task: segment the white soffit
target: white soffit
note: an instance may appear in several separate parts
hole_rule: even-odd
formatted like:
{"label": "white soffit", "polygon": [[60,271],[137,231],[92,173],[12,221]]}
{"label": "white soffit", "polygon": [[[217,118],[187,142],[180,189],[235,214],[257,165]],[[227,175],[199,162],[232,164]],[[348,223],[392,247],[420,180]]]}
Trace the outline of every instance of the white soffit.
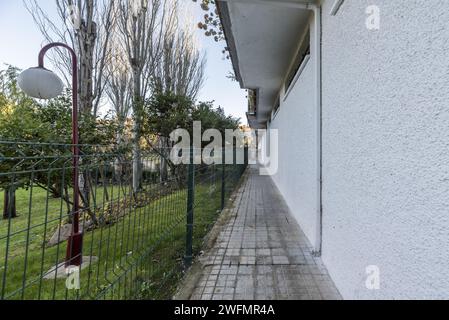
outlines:
{"label": "white soffit", "polygon": [[[230,26],[224,26],[232,32],[234,43],[235,57],[238,61],[236,66],[240,74],[243,87],[251,89],[259,89],[258,121],[266,121],[271,111],[291,62],[295,55],[300,40],[307,25],[311,11],[272,4],[265,4],[260,1],[251,2],[247,0],[242,2],[238,0],[227,1]],[[305,3],[305,1],[297,1],[297,3]]]}

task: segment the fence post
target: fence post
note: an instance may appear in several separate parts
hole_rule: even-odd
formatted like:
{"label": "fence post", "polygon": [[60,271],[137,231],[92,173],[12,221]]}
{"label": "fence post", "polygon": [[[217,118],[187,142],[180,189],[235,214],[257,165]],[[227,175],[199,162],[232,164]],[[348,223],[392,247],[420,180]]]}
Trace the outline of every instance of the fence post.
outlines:
{"label": "fence post", "polygon": [[187,208],[186,241],[186,251],[184,261],[186,270],[192,265],[193,257],[193,237],[194,215],[194,202],[195,180],[194,150],[192,146],[190,149],[190,161],[188,169],[188,189]]}
{"label": "fence post", "polygon": [[243,175],[244,174],[246,169],[247,169],[249,162],[249,147],[247,146],[246,145],[244,150],[245,154],[245,159],[244,163],[242,167],[243,167],[242,172],[241,174]]}
{"label": "fence post", "polygon": [[222,155],[222,177],[221,196],[221,209],[224,210],[225,206],[226,188],[226,180],[225,182],[226,174],[226,155],[225,148],[223,148]]}

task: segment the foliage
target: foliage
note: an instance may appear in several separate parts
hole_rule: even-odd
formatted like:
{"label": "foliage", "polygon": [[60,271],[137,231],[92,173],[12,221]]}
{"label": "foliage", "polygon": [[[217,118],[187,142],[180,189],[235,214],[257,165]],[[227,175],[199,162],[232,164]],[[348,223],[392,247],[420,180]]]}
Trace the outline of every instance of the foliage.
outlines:
{"label": "foliage", "polygon": [[[223,30],[216,5],[214,0],[200,0],[200,6],[206,13],[204,16],[204,21],[197,24],[199,28],[205,31],[205,35],[209,37],[213,37],[216,42],[224,40],[224,35]],[[197,2],[197,0],[193,0],[193,2]]]}
{"label": "foliage", "polygon": [[147,134],[155,134],[161,137],[169,137],[173,131],[180,128],[185,129],[191,132],[193,127],[193,121],[200,121],[202,126],[202,131],[210,129],[216,129],[223,133],[228,129],[237,129],[239,125],[240,120],[230,116],[226,116],[223,108],[219,107],[217,108],[213,106],[214,101],[206,102],[200,102],[196,105],[187,97],[170,93],[161,93],[155,94],[152,98],[148,100],[145,106],[145,113],[144,117],[145,121],[144,127]]}
{"label": "foliage", "polygon": [[[9,66],[6,70],[0,71],[0,138],[4,140],[41,142],[71,144],[72,109],[71,90],[66,90],[62,96],[51,100],[47,103],[39,102],[26,96],[18,87],[17,80],[19,69]],[[104,144],[114,141],[114,135],[117,131],[117,124],[112,120],[105,118],[101,119],[89,114],[81,113],[79,121],[80,139],[83,144]]]}
{"label": "foliage", "polygon": [[[59,166],[70,157],[71,153],[70,145],[71,141],[72,111],[71,92],[67,89],[63,95],[46,103],[42,103],[28,97],[18,87],[17,80],[19,69],[9,66],[6,70],[0,71],[0,141],[15,141],[16,143],[2,145],[0,152],[4,157],[21,157],[38,158],[44,155],[51,157],[37,162],[40,167]],[[113,146],[117,129],[116,122],[108,119],[98,119],[89,114],[83,113],[80,117],[79,125],[81,142],[85,145],[107,144]],[[60,185],[62,172],[54,172],[50,178],[45,174],[41,174],[37,171],[32,180],[28,178],[23,178],[18,181],[14,181],[14,186],[11,186],[11,178],[7,176],[0,177],[0,188],[13,188],[25,187],[32,182],[46,188],[55,196],[62,196],[63,190],[70,186],[70,179],[65,179],[65,186]],[[6,173],[22,169],[12,161],[0,161],[0,171]],[[30,161],[21,162],[23,167],[33,167],[37,169],[35,164]],[[59,162],[54,160],[58,158]]]}
{"label": "foliage", "polygon": [[144,117],[145,121],[144,128],[146,134],[155,134],[161,137],[169,137],[170,133],[178,128],[188,128],[193,108],[193,104],[191,100],[184,96],[169,92],[167,93],[158,93],[148,100],[145,106],[145,113]]}
{"label": "foliage", "polygon": [[[198,23],[198,28],[204,30],[206,37],[213,37],[214,41],[217,42],[226,41],[223,27],[220,18],[219,14],[215,0],[192,0],[194,3],[199,2],[202,10],[205,11],[204,20]],[[229,52],[228,54],[229,48],[225,47],[222,52],[226,59],[230,59]]]}
{"label": "foliage", "polygon": [[28,97],[20,91],[17,82],[18,69],[9,65],[6,70],[0,71],[0,138],[11,137],[16,137],[19,139],[31,139],[36,135],[42,132],[42,126],[35,119],[37,110],[35,101]]}
{"label": "foliage", "polygon": [[[201,121],[202,131],[210,129],[216,129],[224,133],[226,129],[237,129],[240,121],[230,116],[226,116],[222,108],[214,108],[213,102],[202,102],[196,105],[187,97],[169,92],[167,93],[157,93],[145,104],[143,120],[145,119],[143,125],[144,134],[147,143],[151,149],[160,155],[161,159],[161,175],[162,179],[166,178],[167,173],[166,164],[170,167],[171,171],[176,177],[179,169],[170,159],[170,151],[175,143],[169,141],[170,134],[177,129],[185,129],[189,131],[191,138],[193,135],[193,121]],[[156,135],[158,141],[152,141],[148,137]]]}
{"label": "foliage", "polygon": [[209,102],[200,102],[195,108],[192,114],[193,121],[201,121],[202,127],[202,133],[209,129],[216,129],[220,131],[224,138],[225,130],[230,129],[234,130],[239,127],[240,119],[235,118],[231,116],[226,116],[223,108],[219,107],[215,108],[214,105],[214,100]]}

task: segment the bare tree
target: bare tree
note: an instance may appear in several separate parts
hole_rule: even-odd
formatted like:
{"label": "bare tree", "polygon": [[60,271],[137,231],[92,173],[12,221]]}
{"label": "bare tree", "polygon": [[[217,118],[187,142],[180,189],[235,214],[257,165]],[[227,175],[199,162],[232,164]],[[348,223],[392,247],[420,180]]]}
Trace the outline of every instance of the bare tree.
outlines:
{"label": "bare tree", "polygon": [[[117,42],[112,49],[112,54],[108,62],[108,79],[106,89],[107,95],[115,113],[115,120],[118,125],[118,130],[116,134],[116,144],[119,149],[125,145],[125,137],[126,127],[132,108],[132,82],[130,69],[122,50],[121,49]],[[118,155],[114,165],[115,177],[121,179],[123,170],[122,166],[123,162],[120,156]]]}
{"label": "bare tree", "polygon": [[188,97],[192,100],[195,100],[204,82],[204,72],[206,61],[205,57],[200,53],[199,49],[195,46],[194,35],[193,31],[184,28],[178,33],[172,32],[168,33],[164,40],[164,47],[163,54],[156,67],[156,73],[154,77],[155,87],[159,92],[169,92]]}
{"label": "bare tree", "polygon": [[130,115],[132,108],[132,80],[130,71],[125,63],[116,57],[108,67],[108,78],[106,92],[113,108],[118,121],[120,125],[124,124],[127,119]]}
{"label": "bare tree", "polygon": [[[107,81],[106,92],[115,114],[115,120],[118,125],[118,130],[116,134],[116,144],[118,148],[125,146],[125,138],[126,128],[132,109],[132,80],[130,67],[119,38],[119,33],[116,33],[114,28],[114,32],[111,45],[111,50],[107,65]],[[119,154],[114,164],[115,172],[115,177],[121,178],[123,171],[122,166],[123,162]]]}
{"label": "bare tree", "polygon": [[113,108],[115,115],[115,121],[117,122],[119,130],[118,129],[116,141],[117,146],[121,146],[123,143],[123,134],[132,109],[132,82],[130,70],[125,60],[123,62],[123,56],[119,54],[114,54],[111,60],[108,64],[108,79],[106,89],[106,93]]}
{"label": "bare tree", "polygon": [[[105,0],[54,0],[58,18],[57,22],[45,12],[40,5],[38,0],[24,0],[24,4],[33,17],[37,25],[47,42],[63,42],[73,46],[79,58],[79,67],[77,71],[79,75],[79,108],[83,112],[97,116],[105,88],[105,73],[106,61],[109,51],[109,46],[112,26],[114,19],[114,10],[113,1]],[[56,49],[54,55],[53,62],[64,76],[68,85],[72,71],[70,57],[62,50]]]}
{"label": "bare tree", "polygon": [[[105,67],[110,48],[109,46],[112,26],[115,18],[116,11],[112,1],[106,0],[55,0],[55,7],[59,18],[56,22],[40,5],[38,0],[23,0],[25,5],[47,42],[62,42],[71,46],[75,51],[78,57],[78,70],[72,70],[70,56],[63,50],[57,49],[54,54],[53,63],[59,69],[66,79],[66,84],[70,83],[68,75],[72,75],[72,71],[78,73],[78,90],[79,101],[78,109],[85,115],[97,117],[105,88]],[[88,171],[79,175],[81,196],[83,202],[88,209],[90,202],[90,188],[89,183],[90,179]]]}
{"label": "bare tree", "polygon": [[[120,126],[124,126],[124,125],[131,113],[132,107],[132,72],[125,46],[123,44],[123,36],[120,31],[120,21],[118,11],[114,11],[118,13],[117,14],[112,26],[112,33],[110,41],[110,47],[109,54],[107,58],[106,71],[107,75],[106,92],[110,102],[113,108],[118,122]],[[120,7],[115,3],[115,10],[120,10]],[[119,138],[117,143],[120,144]]]}
{"label": "bare tree", "polygon": [[[199,50],[195,37],[195,31],[188,23],[194,20],[185,12],[188,16],[182,21],[181,16],[182,12],[176,12],[177,19],[167,28],[163,42],[163,53],[156,66],[153,85],[154,85],[154,90],[160,93],[173,93],[177,95],[188,97],[191,101],[195,100],[204,82],[206,60]],[[168,159],[171,147],[169,137],[159,137],[159,154],[161,155],[160,176],[162,182],[166,181],[168,177]]]}
{"label": "bare tree", "polygon": [[154,69],[162,54],[165,31],[166,26],[170,26],[175,18],[175,11],[177,0],[120,0],[120,30],[122,35],[128,62],[132,72],[133,94],[132,93],[133,119],[133,186],[134,192],[138,192],[141,187],[141,157],[140,144],[144,100],[151,94],[151,87]]}

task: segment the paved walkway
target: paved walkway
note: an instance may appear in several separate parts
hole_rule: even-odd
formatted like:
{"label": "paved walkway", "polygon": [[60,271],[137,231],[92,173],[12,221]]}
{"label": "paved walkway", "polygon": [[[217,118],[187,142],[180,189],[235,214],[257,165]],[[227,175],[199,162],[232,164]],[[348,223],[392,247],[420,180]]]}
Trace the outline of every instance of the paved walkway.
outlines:
{"label": "paved walkway", "polygon": [[254,167],[249,169],[248,178],[243,184],[234,203],[234,213],[233,217],[221,232],[213,248],[204,254],[200,261],[203,266],[201,276],[191,297],[192,300],[301,300],[341,299],[339,294],[320,259],[312,256],[310,244],[294,219],[290,214],[286,204],[270,177],[258,176],[258,170]]}

